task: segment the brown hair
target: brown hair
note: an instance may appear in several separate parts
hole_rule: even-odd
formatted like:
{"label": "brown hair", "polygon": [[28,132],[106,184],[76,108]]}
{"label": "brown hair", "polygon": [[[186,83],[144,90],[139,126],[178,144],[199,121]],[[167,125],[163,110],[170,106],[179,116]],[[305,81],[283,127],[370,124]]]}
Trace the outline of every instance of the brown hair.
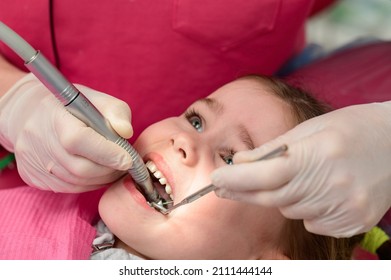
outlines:
{"label": "brown hair", "polygon": [[[280,241],[282,251],[288,258],[305,260],[316,259],[322,260],[331,259],[351,259],[354,247],[359,243],[363,235],[355,236],[351,238],[336,238],[310,233],[305,228],[302,220],[292,220],[288,219],[280,235],[281,243]],[[330,106],[317,100],[309,93],[299,88],[290,85],[277,78],[259,75],[249,75],[239,79],[251,79],[267,85],[270,89],[271,93],[279,97],[289,105],[292,111],[292,115],[295,119],[297,124],[309,119],[323,114],[331,110]]]}
{"label": "brown hair", "polygon": [[270,92],[278,97],[289,105],[292,111],[292,114],[297,124],[309,119],[323,114],[333,109],[327,104],[320,101],[316,99],[309,93],[304,90],[290,85],[277,78],[267,76],[257,75],[249,75],[239,78],[242,79],[247,79],[257,81],[259,81],[261,86],[266,84],[270,89]]}

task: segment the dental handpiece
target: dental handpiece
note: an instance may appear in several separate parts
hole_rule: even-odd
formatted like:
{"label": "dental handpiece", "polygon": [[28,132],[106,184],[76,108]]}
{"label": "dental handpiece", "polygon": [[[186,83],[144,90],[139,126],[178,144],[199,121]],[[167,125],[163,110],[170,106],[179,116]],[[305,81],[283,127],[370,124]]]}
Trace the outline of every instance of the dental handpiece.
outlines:
{"label": "dental handpiece", "polygon": [[43,56],[40,52],[36,50],[16,33],[0,21],[0,39],[25,61],[25,66],[46,86],[65,107],[69,112],[109,140],[123,148],[129,153],[133,161],[132,166],[128,171],[138,186],[139,191],[142,193],[148,202],[160,203],[161,198],[154,186],[148,171],[141,157],[135,149],[130,145],[128,141],[117,134],[106,119],[88,99],[72,84]]}

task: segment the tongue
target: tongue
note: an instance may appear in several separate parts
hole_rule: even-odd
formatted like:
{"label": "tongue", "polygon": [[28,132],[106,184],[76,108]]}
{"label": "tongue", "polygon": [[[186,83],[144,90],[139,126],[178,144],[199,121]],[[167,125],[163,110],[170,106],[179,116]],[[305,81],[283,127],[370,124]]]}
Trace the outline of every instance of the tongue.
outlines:
{"label": "tongue", "polygon": [[153,183],[155,188],[161,197],[166,201],[171,201],[171,199],[167,193],[165,191],[165,186],[164,186],[157,180],[153,180]]}

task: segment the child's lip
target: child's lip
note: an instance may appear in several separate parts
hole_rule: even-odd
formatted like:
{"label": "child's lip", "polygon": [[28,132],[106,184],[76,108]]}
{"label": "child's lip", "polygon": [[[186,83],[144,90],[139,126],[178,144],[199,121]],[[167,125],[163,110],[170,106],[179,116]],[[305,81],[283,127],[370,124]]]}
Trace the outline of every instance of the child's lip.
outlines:
{"label": "child's lip", "polygon": [[133,200],[142,207],[151,211],[156,211],[155,209],[148,205],[147,201],[146,200],[142,194],[138,191],[136,187],[136,183],[134,181],[131,177],[132,176],[126,176],[123,180],[123,184],[125,188],[129,191]]}

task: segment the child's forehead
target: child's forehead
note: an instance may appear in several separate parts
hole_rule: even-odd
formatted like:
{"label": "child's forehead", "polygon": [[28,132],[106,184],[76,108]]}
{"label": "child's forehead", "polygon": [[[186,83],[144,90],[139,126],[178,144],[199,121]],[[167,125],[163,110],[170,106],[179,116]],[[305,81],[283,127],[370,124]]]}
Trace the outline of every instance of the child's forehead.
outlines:
{"label": "child's forehead", "polygon": [[275,102],[282,103],[282,100],[278,96],[274,95],[269,87],[262,80],[244,79],[239,79],[225,85],[214,92],[207,97],[210,98],[215,99],[227,106],[231,107],[242,106],[243,103],[248,102],[252,103],[256,102],[260,104],[265,103],[266,105]]}
{"label": "child's forehead", "polygon": [[288,130],[292,125],[292,118],[290,105],[276,95],[272,93],[271,89],[259,83],[249,80],[240,80],[229,84],[219,89],[208,97],[209,98],[222,105],[218,106],[223,108],[222,113],[219,118],[224,124],[239,125],[245,125],[254,139],[254,143],[259,145],[280,135]]}
{"label": "child's forehead", "polygon": [[227,84],[226,84],[218,89],[210,95],[230,94],[234,94],[239,95],[244,98],[246,96],[242,95],[244,93],[270,93],[271,91],[270,87],[267,85],[266,81],[265,81],[261,79],[242,78],[233,81]]}

